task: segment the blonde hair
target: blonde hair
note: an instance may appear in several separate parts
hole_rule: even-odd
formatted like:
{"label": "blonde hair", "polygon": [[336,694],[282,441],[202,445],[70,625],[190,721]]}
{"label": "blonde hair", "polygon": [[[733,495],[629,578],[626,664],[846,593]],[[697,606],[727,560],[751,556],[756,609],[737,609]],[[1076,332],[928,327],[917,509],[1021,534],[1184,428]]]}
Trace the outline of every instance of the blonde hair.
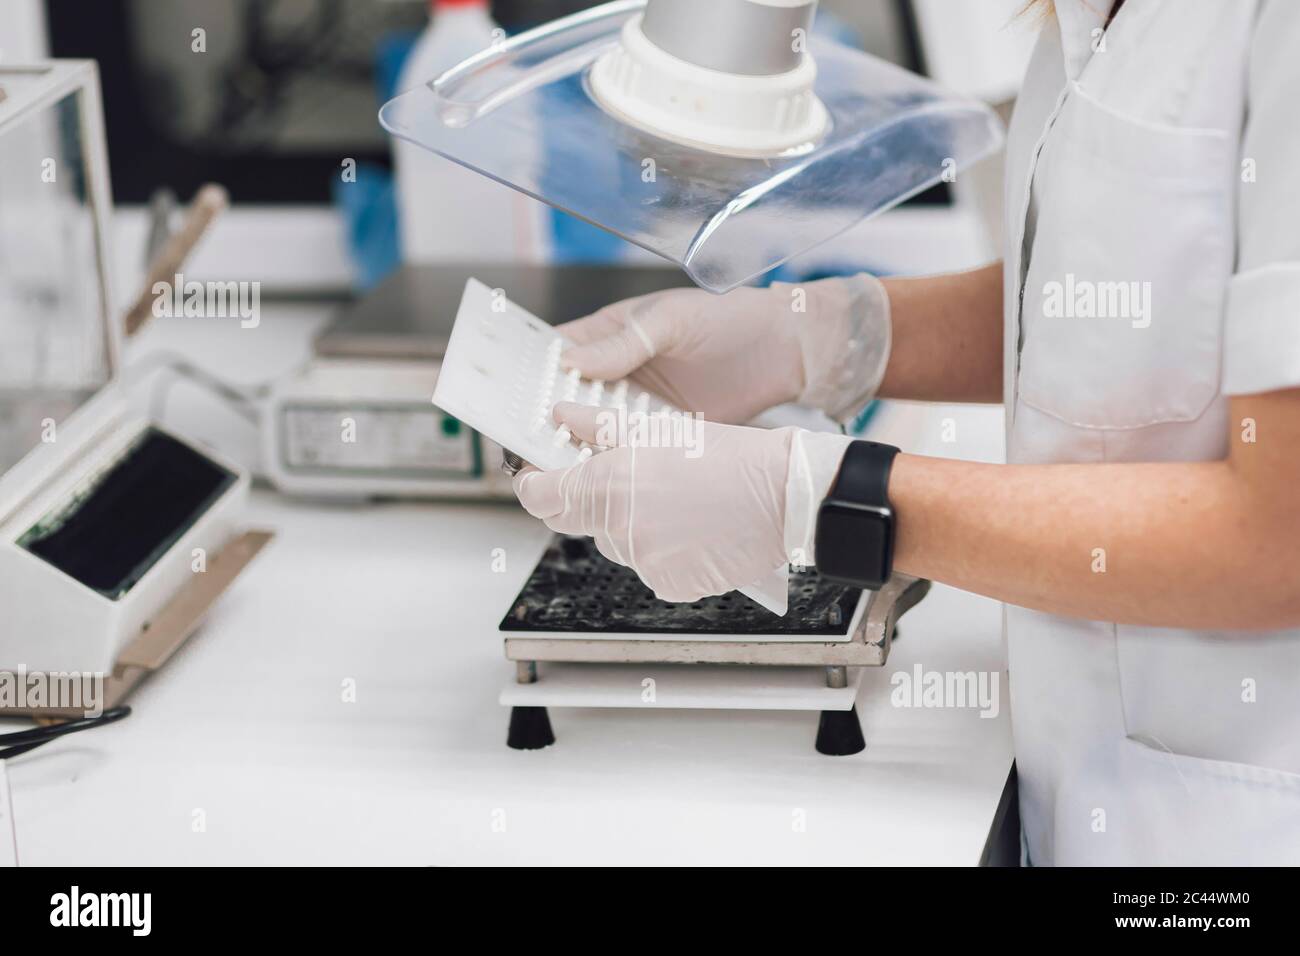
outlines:
{"label": "blonde hair", "polygon": [[[1040,21],[1056,17],[1056,0],[1027,0],[1015,17],[1019,18],[1034,13]],[[1101,0],[1101,6],[1105,7],[1108,15],[1107,20],[1113,17],[1122,0]],[[1084,5],[1095,10],[1097,0],[1083,0]]]}

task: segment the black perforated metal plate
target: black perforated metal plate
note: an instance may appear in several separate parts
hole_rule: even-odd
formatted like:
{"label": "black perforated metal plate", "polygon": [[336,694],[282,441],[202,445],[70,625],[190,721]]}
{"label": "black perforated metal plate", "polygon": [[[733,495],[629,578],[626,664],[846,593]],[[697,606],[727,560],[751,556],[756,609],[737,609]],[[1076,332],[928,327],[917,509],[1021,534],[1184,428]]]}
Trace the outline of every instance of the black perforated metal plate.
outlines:
{"label": "black perforated metal plate", "polygon": [[823,636],[844,639],[861,595],[861,590],[822,579],[814,570],[790,574],[788,614],[781,618],[736,591],[688,604],[664,602],[656,598],[631,569],[606,560],[588,539],[557,537],[546,551],[498,628],[506,632],[643,633],[693,635],[788,635],[792,637]]}

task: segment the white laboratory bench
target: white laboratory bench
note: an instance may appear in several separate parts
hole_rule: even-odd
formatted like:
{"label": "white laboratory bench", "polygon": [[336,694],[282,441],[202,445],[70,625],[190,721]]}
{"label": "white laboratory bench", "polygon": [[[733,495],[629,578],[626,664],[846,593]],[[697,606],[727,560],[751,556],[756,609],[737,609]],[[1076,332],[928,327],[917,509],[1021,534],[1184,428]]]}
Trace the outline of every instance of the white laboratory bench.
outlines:
{"label": "white laboratory bench", "polygon": [[[277,537],[217,604],[204,625],[171,662],[133,695],[130,719],[50,744],[9,764],[18,847],[22,864],[976,864],[980,860],[1012,763],[1000,606],[940,585],[906,617],[887,666],[867,672],[857,703],[868,747],[853,757],[825,757],[813,751],[816,713],[786,712],[551,709],[557,744],[537,752],[506,748],[507,711],[496,699],[511,674],[496,627],[545,542],[547,531],[515,506],[420,503],[320,506],[257,490],[248,523],[274,530]],[[259,330],[240,330],[233,320],[173,320],[148,331],[137,349],[174,348],[237,381],[254,382],[299,360],[324,313],[320,307],[267,307]],[[928,410],[892,409],[884,425],[911,448],[995,458],[1001,415],[989,409]],[[982,717],[977,708],[904,708],[890,705],[891,674],[923,670],[998,672],[1001,695],[997,717]],[[936,446],[946,417],[956,417],[963,442]],[[167,405],[167,422],[183,428],[184,407],[180,388]],[[506,571],[492,571],[492,548],[506,548]]]}

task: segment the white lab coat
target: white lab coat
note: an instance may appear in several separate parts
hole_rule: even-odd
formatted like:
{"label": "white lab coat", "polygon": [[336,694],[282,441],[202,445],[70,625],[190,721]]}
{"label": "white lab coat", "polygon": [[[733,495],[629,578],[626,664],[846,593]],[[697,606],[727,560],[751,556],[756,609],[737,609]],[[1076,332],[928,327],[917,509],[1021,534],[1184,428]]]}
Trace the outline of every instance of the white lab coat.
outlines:
{"label": "white lab coat", "polygon": [[[1045,22],[1011,125],[1008,143],[1005,358],[1008,458],[1012,463],[1221,460],[1242,426],[1228,421],[1228,396],[1300,387],[1300,3],[1290,0],[1127,0],[1096,49],[1108,1],[1056,0],[1057,16]],[[1300,632],[1237,634],[1141,627],[1068,619],[1008,606],[1005,612],[1025,857],[1035,864],[1300,864]],[[1126,558],[1108,552],[1112,567]]]}

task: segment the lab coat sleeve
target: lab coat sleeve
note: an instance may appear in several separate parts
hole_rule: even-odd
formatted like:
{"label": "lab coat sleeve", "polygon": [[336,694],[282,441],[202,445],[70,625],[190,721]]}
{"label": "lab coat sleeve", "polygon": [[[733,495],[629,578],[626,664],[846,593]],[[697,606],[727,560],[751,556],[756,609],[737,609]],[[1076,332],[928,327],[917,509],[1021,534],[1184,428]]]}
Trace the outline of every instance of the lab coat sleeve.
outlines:
{"label": "lab coat sleeve", "polygon": [[1265,0],[1257,20],[1249,63],[1247,118],[1243,137],[1239,186],[1237,270],[1229,285],[1224,330],[1223,390],[1227,395],[1248,394],[1300,387],[1300,192],[1296,179],[1300,156],[1300,7],[1294,0]]}

